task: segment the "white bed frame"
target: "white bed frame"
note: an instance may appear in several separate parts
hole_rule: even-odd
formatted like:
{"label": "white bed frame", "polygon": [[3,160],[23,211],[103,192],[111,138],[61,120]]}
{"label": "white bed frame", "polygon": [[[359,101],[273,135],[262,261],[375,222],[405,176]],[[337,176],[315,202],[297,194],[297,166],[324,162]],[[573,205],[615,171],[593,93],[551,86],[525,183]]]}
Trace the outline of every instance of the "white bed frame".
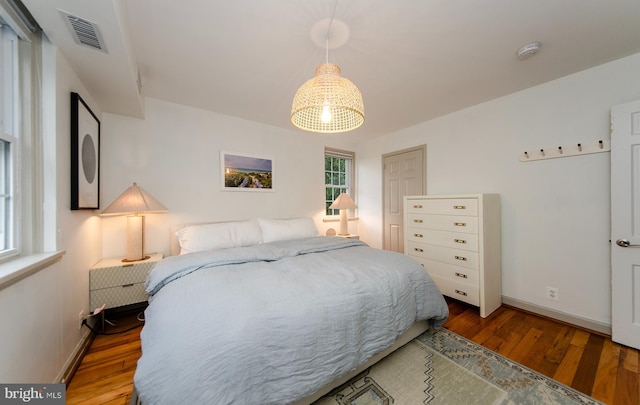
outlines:
{"label": "white bed frame", "polygon": [[[417,321],[390,347],[384,351],[370,358],[366,363],[354,370],[341,377],[334,380],[330,383],[317,391],[313,394],[294,403],[293,405],[306,405],[312,403],[328,393],[335,388],[339,387],[388,355],[397,349],[406,344],[430,328],[428,321]],[[180,246],[177,238],[175,232],[187,226],[196,225],[204,225],[209,223],[195,223],[191,224],[181,224],[170,226],[170,255],[178,255],[180,252]]]}

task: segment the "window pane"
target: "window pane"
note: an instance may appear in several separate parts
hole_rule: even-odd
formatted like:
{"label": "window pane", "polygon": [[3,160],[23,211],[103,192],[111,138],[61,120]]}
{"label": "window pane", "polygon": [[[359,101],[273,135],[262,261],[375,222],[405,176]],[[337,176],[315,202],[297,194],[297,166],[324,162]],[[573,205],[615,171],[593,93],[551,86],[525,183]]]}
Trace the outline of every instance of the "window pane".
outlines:
{"label": "window pane", "polygon": [[10,240],[7,227],[8,215],[10,214],[8,202],[10,197],[9,192],[8,170],[10,145],[8,141],[0,140],[0,251],[8,249]]}
{"label": "window pane", "polygon": [[339,215],[339,210],[330,209],[329,207],[338,196],[343,192],[350,194],[349,190],[352,182],[351,171],[352,160],[349,156],[350,152],[337,151],[332,156],[330,151],[326,151],[325,160],[325,209],[327,215]]}

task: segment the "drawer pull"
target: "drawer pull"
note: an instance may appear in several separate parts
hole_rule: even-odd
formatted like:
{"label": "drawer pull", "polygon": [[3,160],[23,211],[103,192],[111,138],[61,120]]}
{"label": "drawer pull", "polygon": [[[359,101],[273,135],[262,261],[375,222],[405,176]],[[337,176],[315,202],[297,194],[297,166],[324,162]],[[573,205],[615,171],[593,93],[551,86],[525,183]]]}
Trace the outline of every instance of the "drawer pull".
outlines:
{"label": "drawer pull", "polygon": [[467,275],[462,273],[456,272],[455,274],[456,276],[461,278],[465,278],[465,279],[469,277]]}
{"label": "drawer pull", "polygon": [[463,227],[467,226],[466,225],[466,223],[460,222],[454,222],[454,226]]}
{"label": "drawer pull", "polygon": [[414,248],[414,251],[419,252],[423,252],[425,251],[421,248]]}
{"label": "drawer pull", "polygon": [[413,222],[416,223],[423,223],[423,220],[419,219],[414,219]]}
{"label": "drawer pull", "polygon": [[414,237],[423,238],[423,235],[422,234],[418,234],[416,233],[415,232]]}
{"label": "drawer pull", "polygon": [[134,286],[134,283],[132,283],[128,284],[122,285],[123,288],[130,287]]}
{"label": "drawer pull", "polygon": [[456,289],[455,292],[460,295],[465,296],[469,295],[466,292],[459,290]]}
{"label": "drawer pull", "polygon": [[462,244],[466,244],[467,242],[466,240],[460,239],[454,239],[454,242]]}
{"label": "drawer pull", "polygon": [[467,261],[467,258],[462,256],[455,256],[455,258],[456,260]]}
{"label": "drawer pull", "polygon": [[133,264],[123,264],[121,267],[123,268],[132,267],[133,267]]}
{"label": "drawer pull", "polygon": [[413,208],[420,209],[424,207],[421,205],[414,205]]}
{"label": "drawer pull", "polygon": [[456,209],[466,209],[466,206],[462,205],[454,205],[453,208]]}

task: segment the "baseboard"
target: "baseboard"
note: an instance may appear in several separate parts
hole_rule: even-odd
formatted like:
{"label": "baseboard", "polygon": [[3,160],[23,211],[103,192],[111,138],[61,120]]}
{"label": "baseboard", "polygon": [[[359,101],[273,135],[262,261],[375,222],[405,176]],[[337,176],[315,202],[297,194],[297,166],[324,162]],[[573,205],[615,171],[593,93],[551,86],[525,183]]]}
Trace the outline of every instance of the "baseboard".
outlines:
{"label": "baseboard", "polygon": [[529,303],[505,296],[502,296],[502,303],[519,309],[537,314],[576,326],[585,329],[606,335],[611,337],[611,325],[594,321],[573,315],[560,311],[553,310],[545,307]]}
{"label": "baseboard", "polygon": [[[62,383],[68,386],[68,385],[79,366],[84,356],[89,349],[95,336],[89,328],[85,327],[83,329],[83,334],[80,340],[74,349],[71,355],[56,378],[54,383]],[[94,328],[96,323],[91,317],[87,320],[92,323]]]}

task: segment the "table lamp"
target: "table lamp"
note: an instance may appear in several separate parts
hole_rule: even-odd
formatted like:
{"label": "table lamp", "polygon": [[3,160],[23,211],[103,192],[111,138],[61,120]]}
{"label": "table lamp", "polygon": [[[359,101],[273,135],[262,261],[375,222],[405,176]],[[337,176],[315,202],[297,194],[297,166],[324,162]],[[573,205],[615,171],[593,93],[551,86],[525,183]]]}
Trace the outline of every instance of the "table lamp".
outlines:
{"label": "table lamp", "polygon": [[330,209],[340,209],[340,230],[339,235],[349,235],[348,229],[347,214],[347,209],[355,209],[358,207],[354,202],[346,193],[342,192],[330,206]]}
{"label": "table lamp", "polygon": [[144,215],[139,214],[168,212],[168,209],[134,182],[132,186],[128,188],[105,209],[102,211],[101,216],[127,215],[127,230],[126,257],[121,261],[126,262],[133,262],[147,259],[149,256],[144,256]]}

